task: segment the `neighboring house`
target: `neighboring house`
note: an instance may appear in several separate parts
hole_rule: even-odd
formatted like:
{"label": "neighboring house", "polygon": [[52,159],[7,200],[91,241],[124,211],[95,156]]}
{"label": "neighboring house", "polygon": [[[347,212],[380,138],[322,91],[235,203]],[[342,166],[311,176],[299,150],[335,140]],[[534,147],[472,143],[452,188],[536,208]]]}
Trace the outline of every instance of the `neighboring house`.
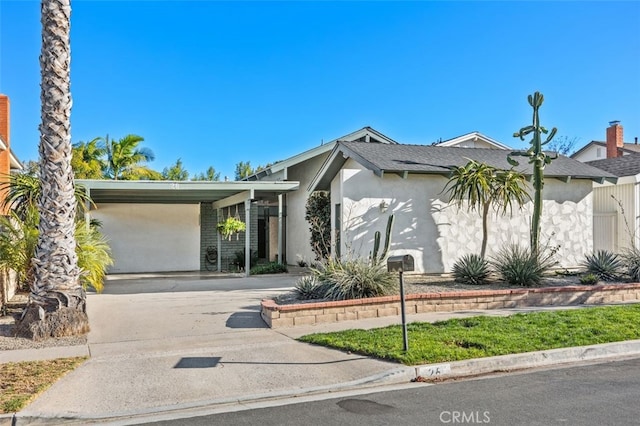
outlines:
{"label": "neighboring house", "polygon": [[[10,148],[10,104],[9,99],[6,95],[0,94],[0,182],[6,182],[10,173],[22,169],[22,165]],[[0,305],[2,305],[12,298],[17,288],[14,271],[9,271],[9,273],[0,275],[0,294],[2,297],[0,301]],[[6,190],[0,191],[0,207],[6,196]],[[0,214],[7,214],[6,208],[1,210]]]}
{"label": "neighboring house", "polygon": [[[492,149],[469,149],[441,146],[370,144],[355,142],[338,142],[307,189],[309,193],[316,190],[331,190],[332,218],[332,247],[343,256],[367,257],[371,251],[375,231],[383,232],[389,214],[395,214],[391,248],[391,254],[410,254],[414,257],[416,272],[431,273],[449,272],[456,260],[466,253],[479,253],[482,237],[480,213],[452,206],[443,190],[447,182],[452,166],[462,166],[471,159],[504,169],[510,168],[504,150]],[[616,181],[613,174],[562,156],[546,167],[542,224],[542,242],[557,249],[557,259],[566,267],[578,265],[585,254],[592,251],[593,231],[592,182]],[[515,210],[512,215],[492,216],[489,227],[489,255],[511,243],[529,244],[532,205],[530,201],[521,211]],[[520,158],[521,166],[517,168],[529,175],[532,170],[526,158]]]}
{"label": "neighboring house", "polygon": [[606,141],[592,141],[587,144],[571,155],[571,158],[584,162],[588,162],[610,158],[614,158],[636,153],[640,153],[640,145],[638,145],[638,138],[636,137],[634,143],[624,142],[623,135],[623,125],[618,121],[612,121],[606,131]]}
{"label": "neighboring house", "polygon": [[588,162],[587,164],[610,173],[618,177],[617,184],[606,183],[594,185],[594,250],[607,250],[619,253],[633,247],[640,249],[640,153],[634,153],[614,158]]}

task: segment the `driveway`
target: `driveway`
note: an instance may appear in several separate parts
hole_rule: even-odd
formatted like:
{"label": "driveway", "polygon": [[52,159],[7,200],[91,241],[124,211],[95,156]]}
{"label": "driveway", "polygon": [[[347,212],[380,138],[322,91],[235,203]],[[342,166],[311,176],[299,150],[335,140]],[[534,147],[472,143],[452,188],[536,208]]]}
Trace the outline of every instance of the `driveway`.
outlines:
{"label": "driveway", "polygon": [[196,275],[130,277],[110,277],[103,294],[89,294],[88,311],[92,330],[88,337],[91,359],[59,381],[21,412],[21,417],[34,418],[68,417],[85,420],[143,415],[153,413],[239,403],[243,401],[297,394],[365,383],[398,367],[397,365],[298,342],[279,332],[267,328],[259,316],[259,304],[262,299],[290,290],[298,276],[286,274],[266,276],[222,278]]}

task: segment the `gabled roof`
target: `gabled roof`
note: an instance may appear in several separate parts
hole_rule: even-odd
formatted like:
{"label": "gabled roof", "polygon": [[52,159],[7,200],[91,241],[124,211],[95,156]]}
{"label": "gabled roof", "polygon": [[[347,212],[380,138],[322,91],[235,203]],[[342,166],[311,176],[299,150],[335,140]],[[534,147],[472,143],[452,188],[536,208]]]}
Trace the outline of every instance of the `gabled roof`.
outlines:
{"label": "gabled roof", "polygon": [[[576,158],[579,154],[583,152],[592,146],[606,147],[606,142],[602,141],[591,141],[577,151],[570,155],[571,158]],[[640,153],[640,145],[632,143],[625,142],[622,148],[618,148],[624,153],[627,154],[636,153]]]}
{"label": "gabled roof", "polygon": [[266,176],[276,173],[303,162],[322,154],[331,151],[338,141],[350,141],[377,142],[387,144],[396,144],[398,143],[385,135],[370,127],[366,126],[356,131],[296,155],[285,160],[279,161],[268,167],[244,179],[249,181],[254,180],[259,180]]}
{"label": "gabled roof", "polygon": [[634,176],[640,174],[640,153],[632,153],[634,154],[625,155],[620,157],[598,160],[584,163],[600,169],[619,177]]}
{"label": "gabled roof", "polygon": [[463,135],[447,140],[434,144],[434,146],[449,147],[453,147],[459,144],[469,140],[476,141],[480,140],[498,149],[507,150],[511,150],[512,148],[476,131],[470,133]]}
{"label": "gabled roof", "polygon": [[[507,153],[503,150],[475,148],[474,149],[450,147],[418,145],[405,145],[365,144],[357,142],[339,142],[325,162],[316,176],[308,187],[308,191],[329,189],[331,182],[349,157],[381,177],[389,173],[397,174],[405,178],[410,174],[428,174],[449,175],[453,166],[463,166],[471,159],[502,169],[511,169],[507,159]],[[560,156],[545,168],[545,177],[567,180],[572,178],[583,179],[590,179],[600,182],[607,180],[615,182],[617,178],[610,173],[564,156]],[[526,157],[514,157],[520,164],[516,169],[528,175],[532,174],[532,168]]]}

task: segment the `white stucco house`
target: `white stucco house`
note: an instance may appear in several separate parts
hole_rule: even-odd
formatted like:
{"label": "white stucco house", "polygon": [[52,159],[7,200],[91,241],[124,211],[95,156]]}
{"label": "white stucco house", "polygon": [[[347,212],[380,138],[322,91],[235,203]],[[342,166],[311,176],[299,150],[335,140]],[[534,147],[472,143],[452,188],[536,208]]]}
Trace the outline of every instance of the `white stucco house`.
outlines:
{"label": "white stucco house", "polygon": [[[471,158],[502,168],[509,168],[506,158],[510,148],[476,131],[432,145],[403,145],[370,127],[365,127],[279,162],[239,182],[76,181],[86,188],[98,208],[90,211],[90,217],[100,220],[113,249],[115,263],[108,273],[130,273],[204,270],[206,249],[213,247],[218,251],[218,270],[228,269],[237,252],[244,253],[245,269],[248,274],[250,254],[255,252],[261,260],[293,264],[300,258],[310,261],[315,260],[310,243],[309,225],[305,219],[306,201],[314,190],[330,190],[332,205],[333,254],[367,256],[371,250],[375,231],[384,232],[387,215],[394,214],[396,219],[392,237],[393,254],[412,254],[416,262],[416,272],[433,273],[448,272],[453,264],[462,254],[480,251],[481,231],[479,214],[450,206],[443,191],[451,166],[465,164]],[[562,156],[546,168],[543,232],[551,245],[559,246],[559,257],[567,267],[575,265],[593,248],[593,182],[616,181],[615,175]],[[489,251],[510,242],[528,242],[531,204],[511,217],[492,217],[489,235]],[[230,214],[247,222],[247,229],[230,240],[221,240],[215,225]],[[529,172],[523,158],[523,171]]]}
{"label": "white stucco house", "polygon": [[[462,166],[472,159],[503,169],[510,168],[505,150],[500,149],[466,148],[418,145],[376,144],[356,142],[338,142],[308,187],[306,191],[325,190],[331,192],[332,216],[332,247],[343,256],[366,256],[370,253],[375,231],[383,232],[389,214],[396,215],[392,236],[391,255],[411,254],[415,260],[416,272],[437,273],[449,272],[455,261],[465,253],[479,253],[481,241],[481,219],[478,213],[459,209],[448,202],[448,196],[443,192],[452,166]],[[542,224],[543,240],[550,246],[557,247],[557,257],[563,267],[577,266],[586,254],[593,250],[593,214],[592,183],[616,179],[610,173],[565,157],[560,157],[545,169],[544,203]],[[493,217],[490,224],[488,255],[509,243],[528,244],[532,203],[528,203],[521,211],[517,211],[511,216]],[[524,159],[518,169],[530,175],[531,168]]]}

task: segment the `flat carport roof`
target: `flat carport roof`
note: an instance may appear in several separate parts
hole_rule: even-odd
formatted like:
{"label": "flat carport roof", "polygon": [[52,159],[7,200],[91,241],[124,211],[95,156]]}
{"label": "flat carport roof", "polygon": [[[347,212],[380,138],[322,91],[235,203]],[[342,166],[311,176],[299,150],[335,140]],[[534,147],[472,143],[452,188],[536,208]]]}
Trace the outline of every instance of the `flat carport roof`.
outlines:
{"label": "flat carport roof", "polygon": [[205,202],[212,202],[214,208],[221,208],[248,200],[255,201],[274,199],[279,195],[297,190],[300,182],[290,181],[236,181],[220,182],[198,181],[132,181],[92,180],[76,179],[76,184],[85,188],[94,203],[185,203],[189,204]]}

